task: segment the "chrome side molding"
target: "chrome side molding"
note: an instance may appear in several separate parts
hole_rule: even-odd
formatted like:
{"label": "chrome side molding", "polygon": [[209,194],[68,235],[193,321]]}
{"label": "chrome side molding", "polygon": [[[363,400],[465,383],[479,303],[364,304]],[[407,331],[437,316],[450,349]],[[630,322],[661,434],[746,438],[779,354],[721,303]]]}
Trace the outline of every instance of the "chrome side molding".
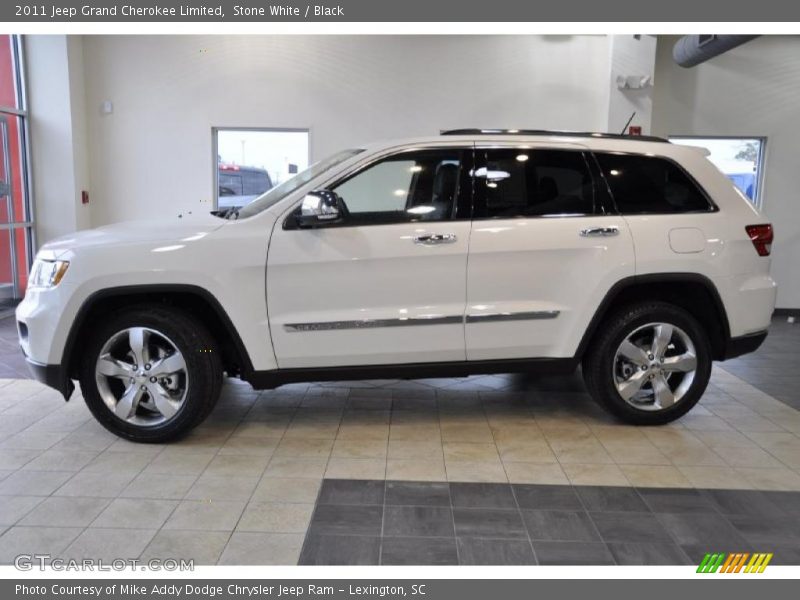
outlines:
{"label": "chrome side molding", "polygon": [[337,321],[301,323],[288,323],[283,325],[284,330],[288,332],[307,332],[354,329],[361,329],[429,325],[439,325],[473,323],[481,323],[503,321],[554,319],[559,315],[560,311],[554,310],[552,311],[532,311],[513,313],[495,313],[477,314],[462,316],[426,316],[402,318],[382,319],[372,319]]}
{"label": "chrome side molding", "polygon": [[426,317],[418,317],[383,319],[371,319],[339,321],[283,324],[286,332],[306,332],[336,330],[377,328],[407,326],[458,324],[463,322],[463,316],[436,316]]}
{"label": "chrome side molding", "polygon": [[534,311],[511,313],[507,312],[501,313],[496,313],[474,314],[466,316],[466,323],[480,323],[504,321],[534,320],[553,319],[559,315],[560,311],[554,310],[549,311]]}

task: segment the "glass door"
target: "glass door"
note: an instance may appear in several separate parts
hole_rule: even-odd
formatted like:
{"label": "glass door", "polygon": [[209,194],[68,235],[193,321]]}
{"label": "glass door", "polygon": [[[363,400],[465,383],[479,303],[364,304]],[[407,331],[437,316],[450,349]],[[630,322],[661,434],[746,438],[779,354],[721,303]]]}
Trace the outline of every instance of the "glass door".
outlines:
{"label": "glass door", "polygon": [[33,247],[31,214],[28,195],[28,176],[26,118],[21,72],[21,45],[19,36],[0,35],[0,313],[14,306],[24,296]]}

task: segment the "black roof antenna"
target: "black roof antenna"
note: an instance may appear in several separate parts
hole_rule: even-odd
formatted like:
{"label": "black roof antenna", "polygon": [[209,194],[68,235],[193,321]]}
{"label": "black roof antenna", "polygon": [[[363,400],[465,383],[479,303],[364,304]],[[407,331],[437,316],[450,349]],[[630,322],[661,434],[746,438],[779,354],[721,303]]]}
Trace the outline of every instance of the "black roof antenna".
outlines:
{"label": "black roof antenna", "polygon": [[631,116],[626,123],[621,132],[620,135],[625,135],[625,133],[628,127],[634,118],[636,114],[636,111],[634,111]]}

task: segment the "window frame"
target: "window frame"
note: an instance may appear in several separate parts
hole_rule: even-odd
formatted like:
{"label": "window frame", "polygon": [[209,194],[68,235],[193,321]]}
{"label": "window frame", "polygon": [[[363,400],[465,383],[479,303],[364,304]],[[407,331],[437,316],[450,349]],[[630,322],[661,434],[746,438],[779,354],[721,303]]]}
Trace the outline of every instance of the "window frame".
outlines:
{"label": "window frame", "polygon": [[[382,163],[405,154],[444,151],[457,151],[463,154],[464,158],[470,158],[473,167],[475,163],[475,149],[473,141],[467,143],[424,145],[410,147],[388,149],[384,152],[368,157],[367,161],[359,164],[327,181],[320,189],[331,190],[375,166]],[[463,198],[461,182],[464,175],[464,161],[462,160],[459,183],[455,205],[456,214],[449,219],[434,221],[427,221],[422,219],[401,221],[395,220],[368,222],[345,219],[339,222],[323,223],[314,226],[313,229],[321,229],[351,227],[368,227],[422,223],[433,224],[472,220],[474,196],[474,190],[468,190],[469,198]],[[284,219],[282,229],[287,230],[308,230],[308,228],[299,226],[294,217],[302,201],[293,204]],[[459,208],[463,208],[464,203],[470,216],[464,217],[457,216]]]}
{"label": "window frame", "polygon": [[[591,150],[590,153],[607,190],[608,197],[615,214],[622,216],[664,216],[713,214],[720,210],[707,191],[693,175],[682,165],[671,157],[659,154],[650,156],[640,152],[601,150]],[[705,211],[661,212],[642,212],[628,213],[620,210],[608,180],[597,156],[599,154],[605,154],[663,160],[675,167],[694,185],[709,205],[709,209]]]}
{"label": "window frame", "polygon": [[616,212],[616,208],[599,164],[592,156],[592,149],[585,147],[536,144],[530,145],[505,143],[507,144],[480,144],[475,146],[475,165],[478,169],[480,165],[478,155],[481,151],[488,152],[494,150],[541,151],[580,153],[592,181],[592,188],[594,195],[594,212],[581,214],[496,216],[475,217],[475,211],[476,195],[473,191],[473,201],[471,211],[471,221],[482,221],[504,219],[565,219],[606,217]]}
{"label": "window frame", "polygon": [[[756,197],[750,200],[757,209],[762,210],[763,204],[763,192],[766,181],[766,170],[768,142],[768,137],[763,135],[755,135],[751,136],[741,135],[688,135],[670,134],[666,137],[671,141],[674,139],[679,140],[688,140],[692,139],[697,140],[758,140],[760,143],[760,150],[758,162],[758,171]],[[681,144],[679,141],[675,144]]]}
{"label": "window frame", "polygon": [[211,126],[211,139],[212,195],[212,211],[217,211],[219,202],[219,170],[218,151],[219,147],[218,136],[220,132],[238,131],[271,133],[306,133],[308,137],[307,162],[309,166],[312,164],[312,129],[309,127],[268,127],[228,126]]}

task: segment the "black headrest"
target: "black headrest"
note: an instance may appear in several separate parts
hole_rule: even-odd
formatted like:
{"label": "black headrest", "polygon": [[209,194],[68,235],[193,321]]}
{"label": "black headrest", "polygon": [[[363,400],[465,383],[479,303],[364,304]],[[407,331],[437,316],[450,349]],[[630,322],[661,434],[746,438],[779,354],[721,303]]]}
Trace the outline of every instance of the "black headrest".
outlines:
{"label": "black headrest", "polygon": [[539,202],[548,201],[557,197],[559,193],[557,184],[554,178],[546,176],[539,179]]}
{"label": "black headrest", "polygon": [[438,166],[435,173],[433,187],[433,194],[434,198],[440,201],[449,200],[455,191],[459,169],[459,165],[446,163]]}

